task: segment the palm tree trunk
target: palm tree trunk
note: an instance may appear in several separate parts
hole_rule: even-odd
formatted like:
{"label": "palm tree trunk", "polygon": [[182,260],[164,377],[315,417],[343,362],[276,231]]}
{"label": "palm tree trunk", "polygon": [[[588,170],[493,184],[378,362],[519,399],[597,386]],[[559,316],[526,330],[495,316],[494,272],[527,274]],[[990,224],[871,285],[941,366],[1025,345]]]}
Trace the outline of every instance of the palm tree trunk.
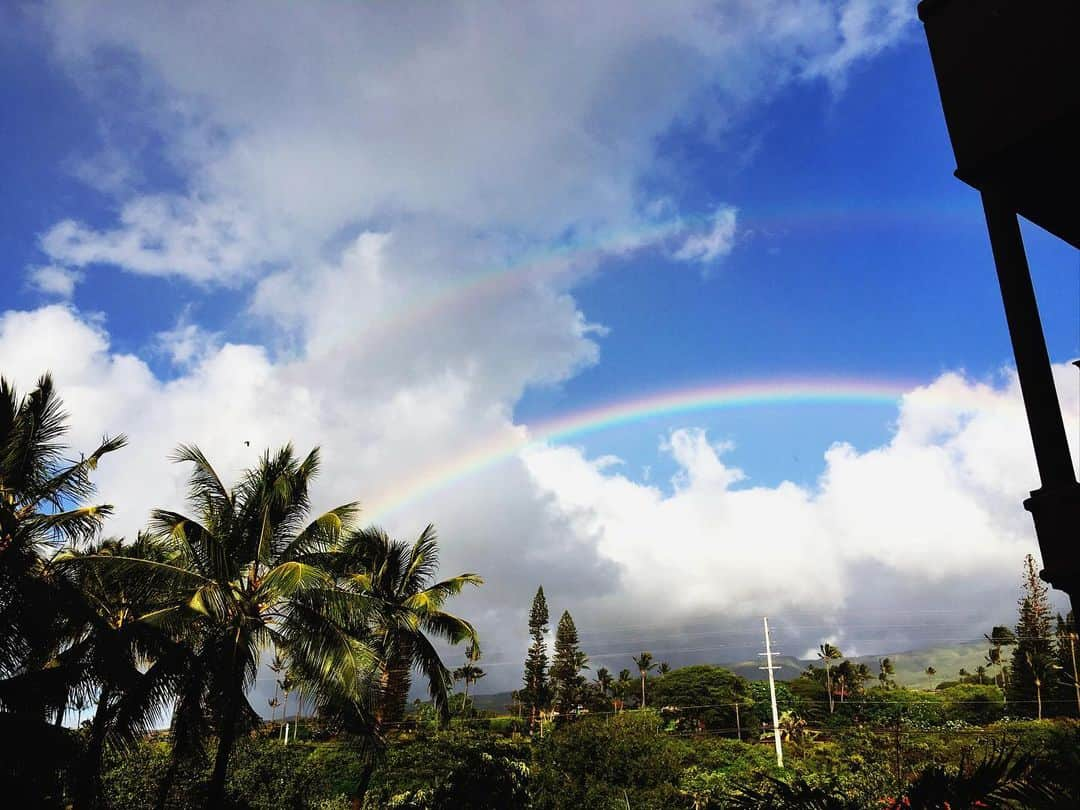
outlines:
{"label": "palm tree trunk", "polygon": [[180,763],[180,759],[175,750],[175,739],[173,743],[174,749],[170,755],[170,762],[162,779],[158,786],[157,795],[155,806],[156,810],[165,810],[169,796],[179,770]]}
{"label": "palm tree trunk", "polygon": [[642,671],[641,676],[642,695],[641,706],[642,709],[646,708],[646,675],[644,671]]}
{"label": "palm tree trunk", "polygon": [[236,725],[239,702],[237,695],[228,704],[219,727],[218,746],[215,756],[214,766],[208,788],[207,801],[206,806],[207,810],[215,810],[223,805],[228,762],[235,739]]}
{"label": "palm tree trunk", "polygon": [[834,700],[831,685],[831,672],[828,664],[826,661],[826,681],[830,714],[834,713]]}
{"label": "palm tree trunk", "polygon": [[386,672],[384,678],[385,690],[381,700],[382,708],[379,719],[380,725],[389,725],[399,723],[403,715],[411,683],[412,650],[408,643],[402,640],[397,651],[386,664]]}
{"label": "palm tree trunk", "polygon": [[297,741],[300,725],[300,721],[302,709],[303,690],[301,688],[298,692],[297,708],[295,718],[295,725],[293,731],[293,739]]}
{"label": "palm tree trunk", "polygon": [[245,698],[243,692],[243,665],[234,648],[226,672],[229,679],[228,683],[232,688],[226,694],[226,704],[220,720],[218,732],[218,744],[212,773],[208,788],[206,808],[212,810],[222,807],[224,798],[229,759],[235,740],[240,707]]}
{"label": "palm tree trunk", "polygon": [[75,788],[74,805],[75,810],[89,810],[97,806],[100,789],[100,781],[101,767],[110,713],[109,706],[112,690],[110,684],[105,684],[99,696],[86,748],[80,760]]}
{"label": "palm tree trunk", "polygon": [[287,705],[289,697],[289,691],[285,691],[284,694],[283,708],[282,715],[278,732],[278,736],[279,740],[283,740],[284,736],[287,717]]}
{"label": "palm tree trunk", "polygon": [[1037,678],[1035,682],[1037,701],[1037,719],[1042,720],[1043,718],[1041,694],[1041,683]]}

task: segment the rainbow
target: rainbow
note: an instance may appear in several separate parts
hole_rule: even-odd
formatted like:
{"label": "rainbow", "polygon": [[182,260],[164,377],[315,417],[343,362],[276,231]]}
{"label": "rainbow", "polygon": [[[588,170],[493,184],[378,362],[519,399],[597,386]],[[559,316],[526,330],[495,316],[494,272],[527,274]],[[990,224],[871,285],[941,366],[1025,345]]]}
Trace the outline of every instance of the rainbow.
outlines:
{"label": "rainbow", "polygon": [[500,463],[533,449],[549,446],[613,428],[660,417],[773,405],[843,404],[897,406],[902,396],[921,384],[913,381],[880,381],[837,379],[813,379],[809,380],[763,380],[721,385],[707,385],[655,393],[587,408],[529,426],[518,426],[507,436],[476,444],[460,454],[421,470],[414,476],[398,482],[365,508],[367,518],[376,522],[412,503]]}
{"label": "rainbow", "polygon": [[[371,351],[380,351],[398,335],[421,329],[425,323],[453,314],[462,318],[481,303],[532,285],[571,286],[575,279],[574,267],[590,267],[653,250],[710,226],[716,211],[707,213],[638,222],[633,228],[601,229],[581,236],[566,238],[515,254],[503,262],[496,262],[473,272],[456,274],[449,282],[418,298],[410,298],[408,304],[388,310],[364,326],[360,338]],[[842,227],[851,230],[875,226],[914,225],[929,227],[954,227],[961,222],[978,221],[979,209],[961,205],[905,205],[883,210],[878,202],[855,200],[840,206],[791,207],[757,215],[738,211],[740,236]],[[349,340],[327,347],[322,353],[357,352],[356,334],[350,334]]]}

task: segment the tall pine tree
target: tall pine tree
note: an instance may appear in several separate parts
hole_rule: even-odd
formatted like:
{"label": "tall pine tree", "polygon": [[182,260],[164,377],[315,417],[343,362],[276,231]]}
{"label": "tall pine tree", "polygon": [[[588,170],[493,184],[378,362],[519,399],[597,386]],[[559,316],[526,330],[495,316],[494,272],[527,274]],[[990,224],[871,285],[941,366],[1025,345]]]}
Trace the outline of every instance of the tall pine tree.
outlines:
{"label": "tall pine tree", "polygon": [[547,707],[549,700],[549,687],[547,673],[548,660],[547,656],[546,635],[548,631],[549,613],[542,586],[540,586],[533,600],[529,620],[529,629],[531,640],[524,666],[524,689],[519,693],[522,702],[529,713],[530,723],[530,731],[535,727],[539,713]]}
{"label": "tall pine tree", "polygon": [[584,683],[584,677],[580,674],[582,668],[587,666],[587,658],[580,649],[577,630],[569,611],[564,611],[557,627],[551,677],[554,706],[562,717],[572,714],[576,709]]}
{"label": "tall pine tree", "polygon": [[1056,640],[1056,656],[1053,691],[1054,699],[1053,714],[1059,716],[1080,717],[1080,684],[1078,666],[1080,651],[1080,642],[1072,610],[1063,618],[1059,613],[1057,617]]}
{"label": "tall pine tree", "polygon": [[1051,611],[1047,596],[1047,587],[1039,577],[1033,556],[1029,554],[1025,559],[1023,578],[1024,595],[1019,601],[1018,622],[1016,628],[1016,643],[1013,650],[1008,691],[1009,701],[1020,714],[1042,718],[1044,711],[1043,700],[1047,695],[1055,656],[1051,622]]}

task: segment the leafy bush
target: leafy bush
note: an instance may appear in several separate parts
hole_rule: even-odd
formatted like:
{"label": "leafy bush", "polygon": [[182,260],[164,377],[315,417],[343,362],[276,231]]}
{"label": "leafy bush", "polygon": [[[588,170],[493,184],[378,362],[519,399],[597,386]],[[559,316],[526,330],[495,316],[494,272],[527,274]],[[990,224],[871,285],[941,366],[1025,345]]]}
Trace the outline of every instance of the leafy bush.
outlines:
{"label": "leafy bush", "polygon": [[1004,695],[999,687],[992,685],[960,684],[936,692],[945,702],[945,716],[947,720],[956,720],[975,725],[985,725],[1002,719],[1005,710]]}
{"label": "leafy bush", "polygon": [[527,725],[525,721],[516,717],[494,717],[489,720],[488,725],[488,729],[494,734],[508,737],[515,733],[521,734],[525,732]]}
{"label": "leafy bush", "polygon": [[[334,743],[311,744],[303,743],[285,745],[275,739],[262,737],[238,740],[231,758],[225,793],[231,806],[256,810],[306,809],[343,795],[352,796],[358,786],[364,762],[360,754],[344,744]],[[111,754],[107,759],[102,778],[102,802],[105,807],[129,810],[150,810],[154,808],[159,788],[169,766],[170,748],[165,742],[144,741],[128,752]],[[209,762],[185,763],[177,775],[169,795],[169,808],[201,807],[209,774]]]}
{"label": "leafy bush", "polygon": [[747,703],[748,684],[744,679],[721,667],[705,665],[694,665],[677,669],[660,678],[649,681],[648,702],[653,708],[680,707],[678,715],[702,723],[707,728],[736,728],[734,704],[737,697]]}
{"label": "leafy bush", "polygon": [[517,743],[476,731],[455,730],[398,739],[388,749],[374,776],[364,802],[365,810],[388,807],[430,810],[449,808],[472,810],[525,807],[527,798],[529,751],[527,742]]}
{"label": "leafy bush", "polygon": [[547,736],[535,749],[533,776],[533,801],[537,810],[561,810],[565,808],[625,808],[627,800],[634,807],[677,807],[685,805],[687,800],[677,787],[681,771],[678,741],[660,731],[661,722],[657,714],[651,711],[625,713],[609,719],[592,717],[569,723]]}

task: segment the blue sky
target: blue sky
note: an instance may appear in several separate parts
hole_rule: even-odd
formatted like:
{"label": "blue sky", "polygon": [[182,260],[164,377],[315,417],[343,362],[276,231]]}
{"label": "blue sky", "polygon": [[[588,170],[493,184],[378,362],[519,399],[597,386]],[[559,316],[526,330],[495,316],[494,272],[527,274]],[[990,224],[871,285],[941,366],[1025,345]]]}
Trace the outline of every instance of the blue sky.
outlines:
{"label": "blue sky", "polygon": [[[554,390],[530,391],[517,410],[524,419],[664,385],[680,387],[715,379],[840,376],[928,381],[947,369],[963,369],[977,378],[992,378],[1012,360],[978,194],[952,177],[953,159],[924,42],[914,35],[854,72],[840,94],[823,85],[790,89],[755,113],[737,139],[755,142],[752,159],[732,170],[726,152],[687,133],[666,143],[685,163],[679,192],[703,208],[721,199],[737,203],[744,229],[755,231],[704,278],[652,255],[615,263],[576,293],[584,311],[611,330],[602,342],[603,361]],[[803,480],[820,472],[821,452],[838,437],[865,448],[886,440],[894,415],[883,406],[778,407],[699,418],[712,432],[739,442],[732,457],[758,481]],[[1025,234],[1051,356],[1060,361],[1080,355],[1080,261],[1075,250],[1030,225]],[[674,424],[668,419],[587,440],[589,450],[651,459],[657,435]]]}
{"label": "blue sky", "polygon": [[[670,629],[701,615],[755,613],[785,591],[780,609],[815,612],[832,635],[881,588],[907,603],[947,581],[971,595],[971,607],[942,631],[970,636],[992,605],[1009,604],[1032,533],[1017,502],[1036,482],[1010,364],[1011,356],[977,194],[952,177],[954,163],[913,1],[847,0],[598,4],[588,12],[535,5],[496,9],[466,2],[416,9],[311,3],[301,7],[197,3],[188,10],[118,0],[94,10],[72,1],[0,10],[0,172],[6,181],[0,232],[6,295],[0,321],[0,366],[25,386],[45,367],[53,368],[75,418],[74,443],[124,429],[133,439],[124,470],[102,471],[102,491],[119,505],[113,532],[135,532],[149,507],[180,500],[179,476],[164,460],[176,442],[199,441],[233,473],[253,458],[245,443],[323,445],[327,500],[400,501],[426,469],[453,469],[476,448],[511,443],[552,417],[665,390],[749,380],[836,377],[925,386],[903,405],[779,405],[651,418],[447,481],[386,517],[405,534],[432,519],[447,537],[447,566],[483,570],[490,584],[466,604],[497,629],[536,582],[599,628],[624,618],[626,600],[657,599],[689,574],[677,561],[726,555],[739,586],[720,594],[705,583],[685,587],[660,618]],[[1080,261],[1075,250],[1028,226],[1024,228],[1051,356],[1060,365],[1080,355]],[[492,268],[525,266],[540,257],[546,273],[443,308],[418,307]],[[645,536],[667,525],[680,540],[660,565]],[[1058,368],[1066,410],[1075,412],[1076,374]],[[518,638],[494,628],[496,650],[515,651]],[[772,578],[759,572],[777,556],[791,564]],[[894,529],[876,529],[892,508]],[[867,569],[889,580],[868,586]]]}

